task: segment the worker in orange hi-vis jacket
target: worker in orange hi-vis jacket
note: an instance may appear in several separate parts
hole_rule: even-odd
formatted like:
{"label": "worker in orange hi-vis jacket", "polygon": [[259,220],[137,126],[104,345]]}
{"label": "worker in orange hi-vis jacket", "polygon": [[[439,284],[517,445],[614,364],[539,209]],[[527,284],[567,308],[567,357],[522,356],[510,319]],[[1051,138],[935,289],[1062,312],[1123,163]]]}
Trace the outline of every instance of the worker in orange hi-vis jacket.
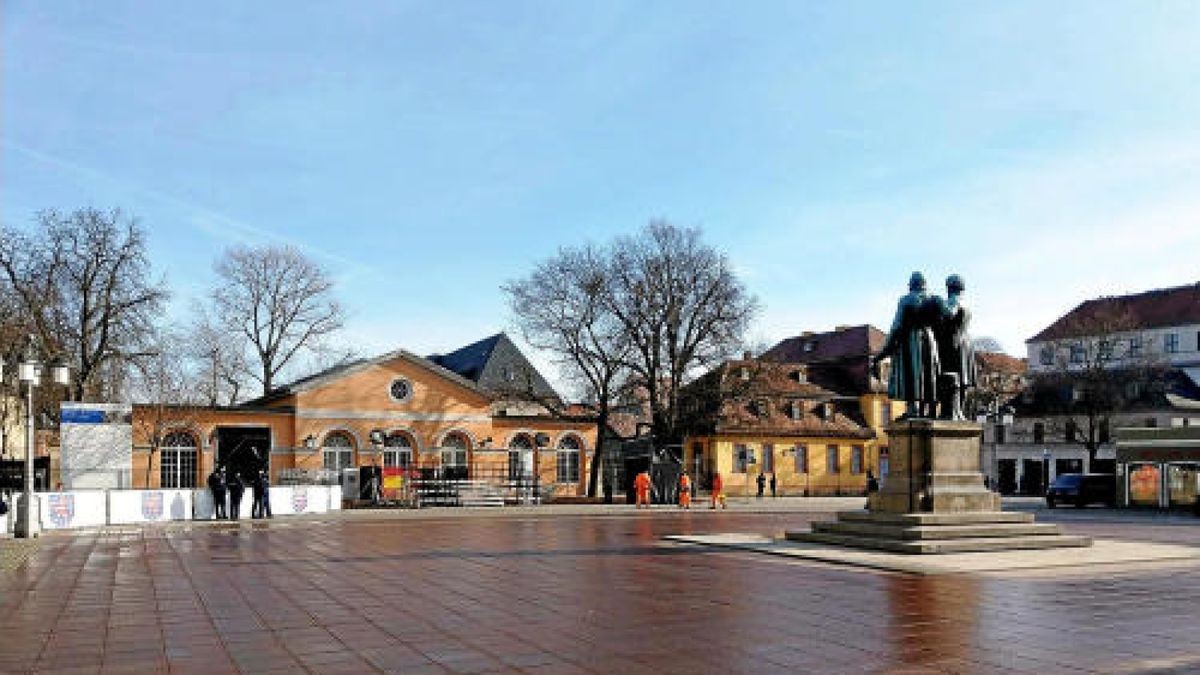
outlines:
{"label": "worker in orange hi-vis jacket", "polygon": [[714,473],[712,481],[711,502],[711,508],[715,510],[717,507],[719,501],[723,509],[725,507],[725,501],[723,491],[723,481],[720,473]]}
{"label": "worker in orange hi-vis jacket", "polygon": [[680,477],[679,486],[679,507],[690,510],[691,496],[691,482],[689,477],[686,473],[682,473]]}
{"label": "worker in orange hi-vis jacket", "polygon": [[634,486],[636,490],[636,508],[641,508],[644,504],[649,510],[649,497],[651,485],[651,481],[648,472],[643,471],[637,475],[634,482]]}

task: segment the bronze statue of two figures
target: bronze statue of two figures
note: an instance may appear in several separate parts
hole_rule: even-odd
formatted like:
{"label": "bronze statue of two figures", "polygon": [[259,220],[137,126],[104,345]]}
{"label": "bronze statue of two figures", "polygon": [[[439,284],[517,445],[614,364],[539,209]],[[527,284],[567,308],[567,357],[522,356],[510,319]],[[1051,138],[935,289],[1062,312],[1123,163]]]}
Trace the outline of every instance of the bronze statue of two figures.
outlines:
{"label": "bronze statue of two figures", "polygon": [[879,378],[879,364],[882,359],[891,357],[888,392],[890,399],[906,401],[905,418],[935,418],[962,421],[966,392],[976,384],[976,364],[970,337],[967,331],[971,314],[959,299],[966,286],[958,274],[946,278],[947,296],[927,295],[925,277],[919,272],[913,272],[909,282],[909,293],[900,298],[890,332],[879,354],[872,361],[874,375]]}

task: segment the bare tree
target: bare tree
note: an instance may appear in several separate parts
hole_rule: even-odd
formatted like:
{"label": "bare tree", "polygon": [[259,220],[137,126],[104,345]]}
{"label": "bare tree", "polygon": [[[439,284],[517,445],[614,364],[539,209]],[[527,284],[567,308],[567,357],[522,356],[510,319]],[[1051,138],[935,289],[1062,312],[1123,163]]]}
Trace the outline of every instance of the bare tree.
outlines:
{"label": "bare tree", "polygon": [[199,307],[195,312],[188,334],[185,347],[187,355],[194,365],[196,386],[201,398],[209,406],[232,405],[241,400],[249,368],[244,341],[240,336],[218,326],[203,308]]}
{"label": "bare tree", "polygon": [[145,352],[144,342],[152,333],[168,295],[163,284],[151,280],[143,233],[137,222],[116,209],[106,212],[88,207],[66,214],[51,210],[37,214],[37,231],[30,233],[7,229],[0,233],[0,269],[18,301],[26,324],[50,353],[73,363],[74,378],[70,397],[75,399],[115,397],[127,365]]}
{"label": "bare tree", "polygon": [[258,367],[250,371],[266,393],[273,389],[277,375],[303,350],[309,350],[323,337],[343,326],[343,310],[332,294],[333,281],[326,271],[293,247],[285,246],[246,247],[238,246],[227,250],[214,266],[220,281],[212,296],[219,315],[246,340]]}
{"label": "bare tree", "polygon": [[1148,341],[1127,309],[1114,302],[1101,302],[1087,311],[1081,311],[1056,328],[1056,337],[1045,344],[1052,362],[1051,368],[1039,374],[1034,384],[1034,395],[1040,399],[1039,407],[1059,415],[1068,427],[1063,431],[1086,448],[1094,465],[1099,446],[1108,440],[1112,416],[1123,411],[1149,395],[1162,384],[1163,366],[1149,348]]}
{"label": "bare tree", "polygon": [[999,340],[990,336],[981,336],[976,338],[972,341],[973,349],[976,353],[1004,353],[1005,350]]}
{"label": "bare tree", "polygon": [[529,276],[505,284],[502,288],[508,296],[509,305],[524,339],[536,348],[549,351],[570,382],[581,385],[587,399],[595,402],[598,434],[590,468],[587,492],[589,496],[596,496],[602,453],[606,445],[611,408],[621,396],[623,379],[627,372],[625,363],[632,352],[622,326],[610,309],[611,275],[605,252],[591,245],[576,249],[560,249],[556,255],[539,263]]}
{"label": "bare tree", "polygon": [[135,418],[137,437],[147,439],[147,459],[146,488],[150,488],[154,456],[160,452],[174,431],[192,428],[203,414],[204,390],[197,386],[197,377],[188,368],[187,344],[175,331],[164,330],[150,349],[150,353],[136,362],[132,379],[132,399],[139,405],[140,413]]}
{"label": "bare tree", "polygon": [[612,291],[608,296],[611,310],[633,348],[627,365],[646,392],[654,435],[659,443],[677,443],[681,438],[679,399],[681,386],[700,373],[711,368],[736,352],[759,305],[736,277],[726,256],[702,241],[700,229],[678,227],[663,221],[652,222],[635,236],[619,238],[614,245],[611,258]]}

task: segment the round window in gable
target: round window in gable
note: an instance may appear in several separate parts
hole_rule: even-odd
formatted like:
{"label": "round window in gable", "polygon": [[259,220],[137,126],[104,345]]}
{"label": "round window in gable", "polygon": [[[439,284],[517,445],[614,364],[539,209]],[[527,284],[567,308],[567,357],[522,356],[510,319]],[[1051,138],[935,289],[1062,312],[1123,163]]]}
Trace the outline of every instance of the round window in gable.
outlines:
{"label": "round window in gable", "polygon": [[405,402],[412,396],[412,385],[407,379],[399,378],[392,381],[389,388],[389,392],[392,399],[397,402]]}

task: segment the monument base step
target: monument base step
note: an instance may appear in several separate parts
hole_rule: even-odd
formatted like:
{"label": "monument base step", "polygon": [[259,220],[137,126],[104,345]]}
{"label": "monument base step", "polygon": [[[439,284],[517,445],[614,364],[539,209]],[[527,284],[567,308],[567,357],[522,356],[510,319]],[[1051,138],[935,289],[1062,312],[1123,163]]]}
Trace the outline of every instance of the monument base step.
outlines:
{"label": "monument base step", "polygon": [[974,552],[992,552],[1027,549],[1071,548],[1087,547],[1093,545],[1089,537],[1066,535],[1032,535],[980,537],[972,537],[952,539],[933,539],[911,540],[821,532],[788,531],[785,538],[794,541],[829,544],[848,547],[912,554],[940,554]]}
{"label": "monument base step", "polygon": [[907,541],[912,540],[935,540],[1040,536],[1054,536],[1063,534],[1058,525],[1041,523],[1001,523],[989,522],[958,524],[909,525],[905,524],[885,524],[859,521],[813,522],[812,531],[822,533],[855,536],[877,537]]}
{"label": "monument base step", "polygon": [[939,513],[925,512],[903,513],[876,513],[861,511],[847,511],[836,513],[838,521],[845,522],[849,521],[917,526],[926,525],[960,525],[990,523],[1034,523],[1034,514],[1026,512],[981,511]]}

